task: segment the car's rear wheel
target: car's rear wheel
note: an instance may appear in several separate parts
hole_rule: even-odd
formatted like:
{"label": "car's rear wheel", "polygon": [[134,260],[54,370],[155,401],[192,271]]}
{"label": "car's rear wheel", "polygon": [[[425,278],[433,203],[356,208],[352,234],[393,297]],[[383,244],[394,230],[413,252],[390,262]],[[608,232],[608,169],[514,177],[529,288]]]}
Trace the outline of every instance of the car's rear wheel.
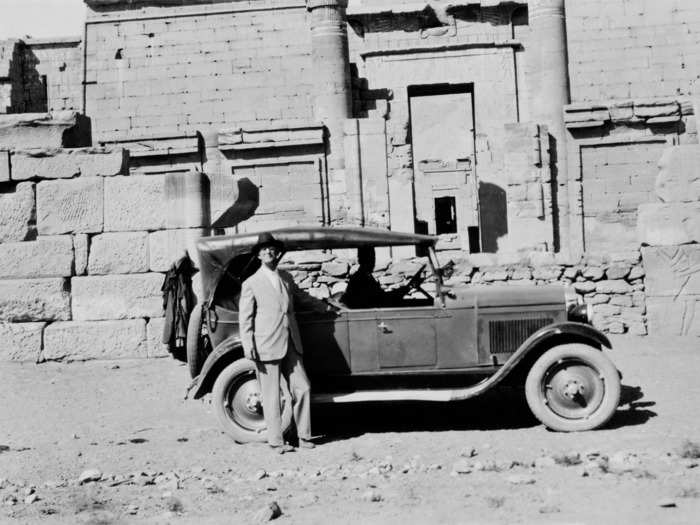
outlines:
{"label": "car's rear wheel", "polygon": [[551,348],[538,358],[528,373],[525,386],[526,399],[532,412],[544,425],[553,430],[569,432],[591,430],[604,425],[612,416],[618,407],[620,395],[620,377],[614,364],[599,350],[582,344],[566,344]]}
{"label": "car's rear wheel", "polygon": [[[252,442],[262,442],[267,440],[266,427],[263,415],[262,399],[258,382],[256,376],[256,368],[254,363],[247,359],[239,359],[225,368],[216,379],[212,391],[212,399],[217,417],[223,429],[236,441],[241,443]],[[292,408],[291,397],[286,385],[280,388],[281,404],[281,420],[283,432],[287,431],[290,427],[292,422]]]}
{"label": "car's rear wheel", "polygon": [[207,357],[210,343],[208,337],[202,334],[202,309],[201,305],[197,305],[191,312],[188,324],[186,341],[187,361],[189,371],[192,378],[196,377],[199,373]]}

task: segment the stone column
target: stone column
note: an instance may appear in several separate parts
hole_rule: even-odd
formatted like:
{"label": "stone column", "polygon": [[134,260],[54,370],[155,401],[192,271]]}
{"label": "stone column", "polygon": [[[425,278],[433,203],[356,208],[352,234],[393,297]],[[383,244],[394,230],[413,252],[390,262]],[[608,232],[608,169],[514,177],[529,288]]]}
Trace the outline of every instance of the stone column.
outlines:
{"label": "stone column", "polygon": [[551,151],[553,175],[555,175],[557,184],[560,249],[565,252],[569,252],[569,205],[567,171],[567,134],[563,118],[563,107],[570,102],[567,47],[564,0],[529,0],[529,21],[531,32],[529,52],[530,68],[530,82],[529,91],[531,95],[532,120],[539,124],[546,124],[555,142],[555,151]]}
{"label": "stone column", "polygon": [[328,142],[329,149],[328,162],[329,169],[342,169],[344,165],[344,120],[351,117],[351,99],[348,43],[345,13],[348,0],[307,0],[307,8],[310,12],[311,26],[313,74],[314,74],[315,90],[314,114],[316,119],[327,127],[330,136]]}

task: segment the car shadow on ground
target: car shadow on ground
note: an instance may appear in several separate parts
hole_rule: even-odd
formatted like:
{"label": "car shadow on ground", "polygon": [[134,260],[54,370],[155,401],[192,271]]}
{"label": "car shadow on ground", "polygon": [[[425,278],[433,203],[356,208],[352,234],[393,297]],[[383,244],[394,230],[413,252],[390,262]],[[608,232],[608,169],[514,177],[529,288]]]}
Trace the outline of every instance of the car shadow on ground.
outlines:
{"label": "car shadow on ground", "polygon": [[315,406],[312,418],[314,422],[314,433],[322,435],[318,442],[328,442],[346,439],[369,433],[474,430],[490,430],[528,428],[538,425],[538,421],[532,416],[522,393],[504,389],[490,392],[475,399],[456,402],[382,402],[323,405]]}
{"label": "car shadow on ground", "polygon": [[[458,431],[509,430],[535,427],[541,424],[530,412],[522,390],[505,388],[494,390],[474,399],[458,402],[399,402],[332,404],[315,406],[313,410],[314,434],[321,436],[316,442],[322,443],[343,440],[370,433],[386,433]],[[643,392],[639,386],[622,385],[620,407],[605,428],[612,429],[643,424],[658,414],[646,408],[656,404],[652,401],[643,401]]]}

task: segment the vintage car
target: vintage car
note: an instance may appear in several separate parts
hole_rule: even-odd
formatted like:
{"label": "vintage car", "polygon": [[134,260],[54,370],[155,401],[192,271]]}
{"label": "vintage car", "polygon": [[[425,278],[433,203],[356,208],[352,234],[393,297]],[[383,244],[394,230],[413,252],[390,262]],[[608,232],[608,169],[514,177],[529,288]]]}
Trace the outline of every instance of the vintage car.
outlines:
{"label": "vintage car", "polygon": [[[580,431],[594,429],[606,423],[617,409],[620,395],[620,373],[602,350],[611,347],[608,338],[590,325],[590,310],[565,285],[531,286],[471,286],[463,283],[449,284],[450,265],[439,266],[435,249],[437,237],[364,228],[293,227],[271,231],[275,238],[284,242],[288,259],[294,259],[294,250],[335,250],[368,247],[415,246],[425,263],[408,282],[413,290],[390,307],[352,309],[330,297],[338,312],[297,312],[305,352],[303,357],[311,380],[314,403],[425,401],[442,402],[472,398],[503,384],[521,386],[533,415],[553,431]],[[204,299],[191,315],[187,341],[188,361],[193,380],[188,394],[195,399],[210,393],[221,426],[238,442],[265,440],[265,427],[254,363],[244,358],[239,336],[237,304],[242,282],[259,268],[259,261],[250,253],[259,236],[255,233],[209,237],[198,241]],[[289,393],[282,387],[283,424],[288,428],[292,419]]]}

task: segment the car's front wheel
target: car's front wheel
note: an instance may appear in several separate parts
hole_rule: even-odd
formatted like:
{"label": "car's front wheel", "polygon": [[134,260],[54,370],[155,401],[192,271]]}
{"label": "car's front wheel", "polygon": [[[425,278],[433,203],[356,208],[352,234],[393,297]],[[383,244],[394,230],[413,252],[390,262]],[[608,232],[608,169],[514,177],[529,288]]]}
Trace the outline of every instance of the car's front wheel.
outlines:
{"label": "car's front wheel", "polygon": [[533,413],[544,425],[553,430],[569,432],[591,430],[604,425],[612,416],[618,407],[620,395],[620,376],[614,364],[599,350],[582,344],[566,344],[551,348],[538,358],[528,373],[525,386],[525,391],[528,404]]}
{"label": "car's front wheel", "polygon": [[[256,368],[254,363],[247,359],[239,359],[226,367],[217,377],[212,390],[212,399],[217,417],[223,429],[236,441],[241,443],[266,441],[267,437],[262,405],[262,399],[258,382],[256,376]],[[281,403],[281,416],[282,428],[285,433],[292,424],[292,404],[288,389],[284,386],[280,389]]]}

